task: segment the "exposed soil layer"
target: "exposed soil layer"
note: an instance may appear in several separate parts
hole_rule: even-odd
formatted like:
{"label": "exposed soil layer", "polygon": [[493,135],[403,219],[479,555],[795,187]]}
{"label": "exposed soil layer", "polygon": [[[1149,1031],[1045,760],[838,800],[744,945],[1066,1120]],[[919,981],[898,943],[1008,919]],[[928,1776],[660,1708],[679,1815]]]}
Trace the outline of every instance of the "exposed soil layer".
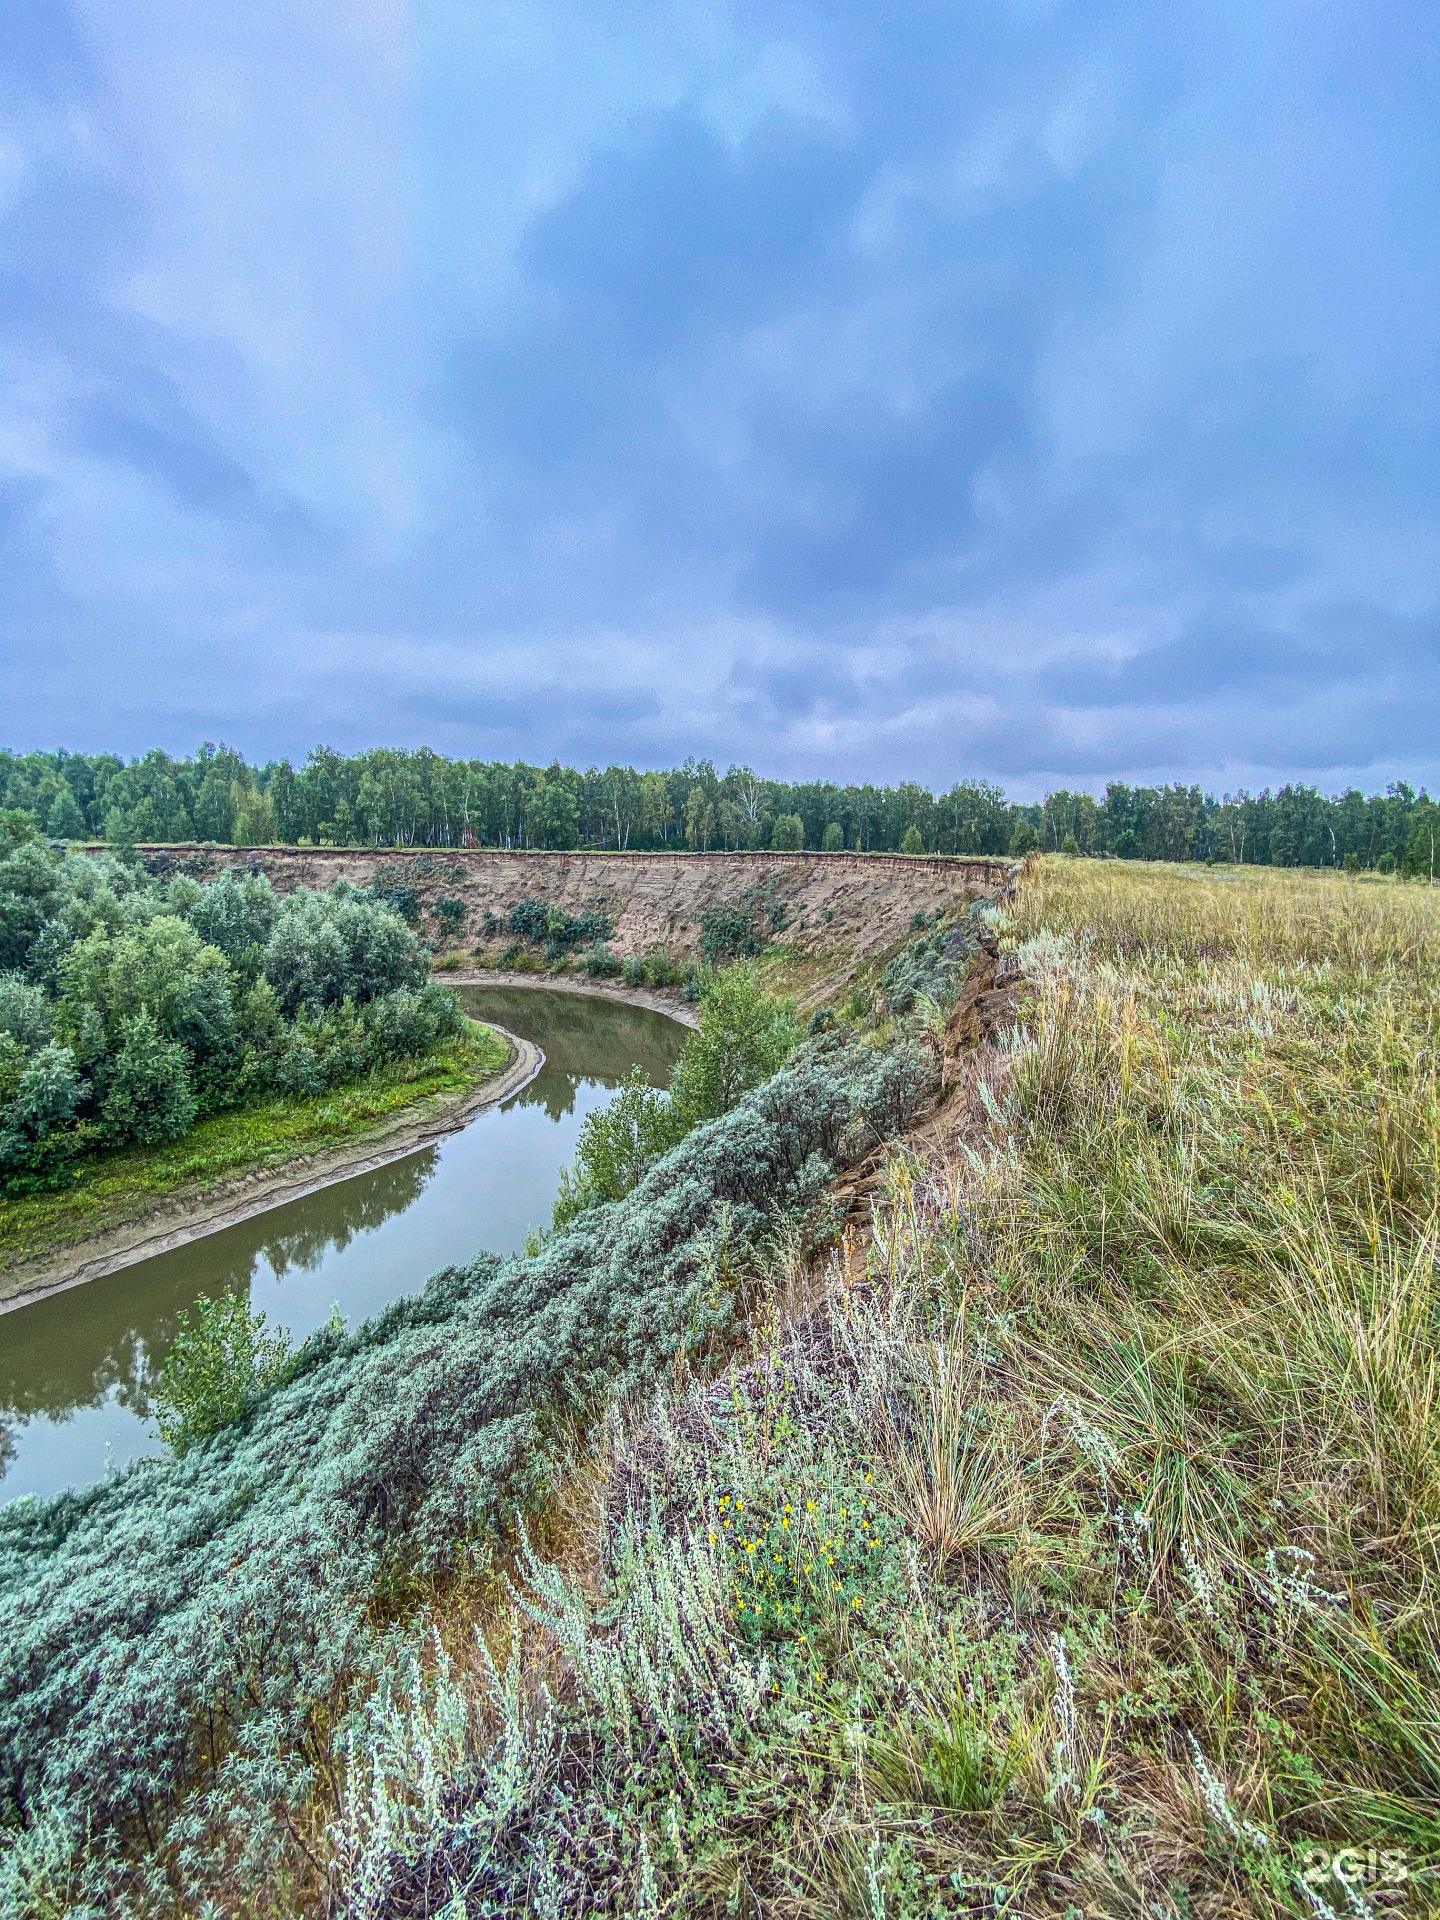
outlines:
{"label": "exposed soil layer", "polygon": [[918,911],[952,910],[1003,892],[1015,868],[1005,859],[841,853],[716,853],[524,852],[484,849],[378,850],[169,846],[143,850],[152,858],[209,855],[218,871],[229,868],[262,870],[282,895],[300,886],[324,889],[337,880],[410,886],[425,907],[442,898],[462,902],[464,918],[446,941],[456,949],[482,947],[493,964],[511,936],[485,933],[486,915],[500,921],[527,895],[539,898],[570,915],[599,909],[614,920],[613,949],[623,958],[662,949],[681,959],[698,953],[702,914],[710,907],[739,904],[750,889],[750,901],[783,906],[784,927],[773,936],[799,957],[821,960],[823,974],[844,976],[897,943]]}

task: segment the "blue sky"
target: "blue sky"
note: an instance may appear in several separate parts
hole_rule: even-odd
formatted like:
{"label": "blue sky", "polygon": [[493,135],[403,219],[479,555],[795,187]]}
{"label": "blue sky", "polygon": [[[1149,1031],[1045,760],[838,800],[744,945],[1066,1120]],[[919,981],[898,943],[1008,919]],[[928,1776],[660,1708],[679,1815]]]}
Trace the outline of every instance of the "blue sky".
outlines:
{"label": "blue sky", "polygon": [[695,753],[792,776],[998,778],[1017,796],[1115,778],[1195,777],[1218,789],[1306,776],[1328,787],[1440,776],[1440,58],[1432,8],[1229,0],[713,5],[487,0],[23,0],[0,25],[0,620],[6,745],[138,750],[222,737],[254,755],[390,743],[491,757],[669,764]]}

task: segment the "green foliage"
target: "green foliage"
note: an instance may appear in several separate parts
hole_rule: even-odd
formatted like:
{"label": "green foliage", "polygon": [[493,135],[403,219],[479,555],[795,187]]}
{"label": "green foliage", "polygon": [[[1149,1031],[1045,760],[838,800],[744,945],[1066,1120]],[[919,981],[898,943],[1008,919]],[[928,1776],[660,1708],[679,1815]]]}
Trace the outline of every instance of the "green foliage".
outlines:
{"label": "green foliage", "polygon": [[744,906],[721,904],[704,909],[701,916],[701,950],[707,964],[712,967],[724,966],[733,961],[758,955],[763,949],[764,941],[755,929],[753,913]]}
{"label": "green foliage", "polygon": [[1020,857],[1036,849],[1039,843],[1035,827],[1028,819],[1021,817],[1016,822],[1010,837],[1009,850],[1012,856]]}
{"label": "green foliage", "polygon": [[432,903],[431,910],[443,933],[448,937],[458,937],[463,927],[466,906],[461,898],[450,896],[437,896]]}
{"label": "green foliage", "polygon": [[559,1192],[553,1211],[553,1226],[562,1228],[593,1204],[622,1198],[636,1185],[648,1161],[671,1149],[681,1132],[673,1106],[665,1093],[648,1086],[641,1069],[636,1069],[620,1091],[604,1106],[588,1115],[582,1128],[573,1169],[562,1170]]}
{"label": "green foliage", "polygon": [[[1040,849],[1059,852],[1072,837],[1081,854],[1179,861],[1213,859],[1260,864],[1330,866],[1354,854],[1366,871],[1406,864],[1414,813],[1432,802],[1403,781],[1368,797],[1354,788],[1328,797],[1298,783],[1258,794],[1206,795],[1196,786],[1135,787],[1112,781],[1102,797],[1059,789],[1037,805],[1017,805],[990,782],[968,778],[940,794],[910,780],[893,786],[768,780],[739,765],[722,774],[708,762],[644,773],[622,766],[588,770],[446,759],[426,749],[411,753],[381,748],[349,758],[319,747],[298,770],[285,760],[254,769],[230,749],[207,745],[187,760],[152,751],[125,766],[111,754],[0,753],[0,808],[21,816],[16,830],[67,838],[86,833],[122,844],[179,840],[411,848],[609,846],[617,849],[756,848],[772,844],[777,820],[801,820],[804,846],[825,846],[832,827],[857,851],[897,851],[913,826],[927,849],[948,855],[1004,855],[1022,818]],[[446,863],[429,852],[410,856],[407,869],[418,877],[435,876]],[[1428,873],[1428,839],[1423,861],[1408,870]]]}
{"label": "green foliage", "polygon": [[681,1124],[688,1128],[729,1111],[741,1095],[776,1072],[799,1044],[803,1034],[792,1003],[768,995],[751,967],[736,964],[713,977],[702,997],[698,1031],[688,1038],[672,1078],[672,1098]]}
{"label": "green foliage", "polygon": [[839,822],[833,821],[826,826],[821,845],[823,851],[831,852],[843,850],[845,845],[844,829]]}
{"label": "green foliage", "polygon": [[[11,1823],[58,1811],[94,1844],[142,1819],[157,1836],[186,1792],[197,1820],[210,1802],[231,1826],[258,1819],[322,1712],[332,1713],[345,1679],[376,1652],[370,1616],[378,1584],[392,1571],[416,1579],[454,1565],[467,1540],[482,1542],[544,1488],[555,1431],[615,1394],[644,1391],[688,1354],[734,1338],[759,1245],[787,1224],[812,1220],[834,1174],[905,1122],[932,1082],[920,1054],[833,1043],[830,1035],[800,1051],[783,1071],[649,1166],[624,1198],[588,1209],[529,1257],[450,1269],[352,1334],[331,1326],[311,1338],[240,1422],[222,1426],[172,1461],[144,1460],[87,1492],[0,1507],[0,1791]],[[178,1848],[177,1871],[204,1878],[204,1855]]]}
{"label": "green foliage", "polygon": [[8,1035],[22,1052],[29,1053],[37,1050],[52,1040],[54,1029],[54,1009],[43,989],[19,973],[0,974],[0,1033]]}
{"label": "green foliage", "polygon": [[[427,950],[401,919],[366,893],[341,883],[323,895],[300,890],[281,904],[263,874],[233,871],[202,885],[215,865],[209,856],[150,855],[145,862],[53,854],[34,840],[22,840],[0,864],[0,961],[0,1036],[9,1036],[0,1065],[0,1126],[10,1138],[0,1169],[0,1191],[31,1193],[57,1182],[74,1153],[88,1142],[157,1144],[179,1136],[199,1117],[276,1090],[315,1093],[437,1044],[458,1030],[454,999],[427,985]],[[53,1037],[66,1048],[84,1087],[73,1124],[34,1134],[3,1109],[17,1087],[21,1058]]]}
{"label": "green foliage", "polygon": [[590,910],[571,916],[533,896],[526,896],[511,910],[506,923],[511,931],[534,942],[544,941],[547,959],[557,960],[578,945],[607,942],[614,929],[613,919],[602,911]]}
{"label": "green foliage", "polygon": [[215,1432],[239,1419],[262,1392],[281,1378],[292,1354],[284,1332],[267,1333],[265,1313],[253,1309],[246,1295],[228,1292],[214,1299],[201,1294],[192,1310],[180,1310],[175,1336],[151,1399],[154,1415],[162,1437],[178,1457]]}
{"label": "green foliage", "polygon": [[11,1193],[38,1192],[64,1184],[80,1145],[74,1122],[88,1088],[76,1069],[74,1054],[67,1048],[50,1042],[42,1046],[20,1067],[17,1047],[12,1060],[17,1069],[12,1090],[4,1087],[3,1061],[0,1065],[0,1088],[6,1096],[0,1106],[0,1176]]}
{"label": "green foliage", "polygon": [[646,969],[644,960],[638,956],[629,956],[623,961],[621,972],[625,984],[630,987],[642,987],[646,980]]}
{"label": "green foliage", "polygon": [[36,821],[30,813],[14,808],[0,808],[0,857],[7,857],[19,846],[38,839],[39,833]]}
{"label": "green foliage", "polygon": [[901,854],[911,856],[922,854],[924,850],[924,843],[918,827],[912,824],[906,830],[902,838],[899,850]]}
{"label": "green foliage", "polygon": [[[938,926],[909,943],[884,969],[879,982],[886,1010],[897,1015],[907,1013],[922,996],[945,1006],[954,996],[960,977],[977,947],[977,928],[982,924],[981,911],[973,908],[968,922],[948,929]],[[922,925],[927,923],[925,915],[915,916]]]}
{"label": "green foliage", "polygon": [[107,1068],[107,1088],[99,1116],[106,1135],[112,1141],[154,1145],[180,1137],[194,1124],[198,1109],[185,1051],[178,1042],[167,1040],[153,1013],[144,1006],[123,1022],[120,1047]]}
{"label": "green foliage", "polygon": [[596,943],[586,955],[584,964],[587,975],[598,978],[613,978],[621,973],[621,962],[608,945]]}
{"label": "green foliage", "polygon": [[775,821],[771,837],[771,847],[777,851],[802,851],[805,843],[804,821],[797,814],[782,814]]}
{"label": "green foliage", "polygon": [[280,906],[269,881],[263,874],[231,873],[203,889],[187,916],[203,940],[225,954],[233,962],[255,949],[263,950],[272,935]]}
{"label": "green foliage", "polygon": [[403,882],[379,879],[367,890],[375,903],[397,916],[411,926],[418,925],[420,918],[419,896],[413,886]]}

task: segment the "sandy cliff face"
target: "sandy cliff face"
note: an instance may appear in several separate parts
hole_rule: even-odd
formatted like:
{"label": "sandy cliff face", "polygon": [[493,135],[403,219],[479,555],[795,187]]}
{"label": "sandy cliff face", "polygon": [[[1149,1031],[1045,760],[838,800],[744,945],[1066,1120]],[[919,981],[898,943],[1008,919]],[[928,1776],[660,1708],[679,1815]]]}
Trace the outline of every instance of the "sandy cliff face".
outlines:
{"label": "sandy cliff face", "polygon": [[[252,853],[211,848],[218,866],[259,866],[282,894],[302,885],[321,889],[336,881],[411,885],[426,906],[439,897],[462,900],[466,916],[452,944],[467,949],[482,940],[486,914],[503,918],[524,896],[538,897],[569,914],[600,908],[616,922],[612,945],[621,957],[666,947],[676,957],[691,957],[698,949],[701,916],[708,907],[752,901],[782,903],[787,924],[779,938],[799,953],[843,957],[851,967],[897,942],[916,912],[957,907],[1001,891],[1011,866],[1002,860],[839,854],[774,854],[558,853],[475,850],[258,849]],[[166,849],[180,858],[190,849]]]}

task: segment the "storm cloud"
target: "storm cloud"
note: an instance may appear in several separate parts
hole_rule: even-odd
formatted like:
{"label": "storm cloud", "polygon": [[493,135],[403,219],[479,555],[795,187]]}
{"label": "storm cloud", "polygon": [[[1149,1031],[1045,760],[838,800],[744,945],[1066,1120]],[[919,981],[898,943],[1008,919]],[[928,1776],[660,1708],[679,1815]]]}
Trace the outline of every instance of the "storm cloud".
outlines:
{"label": "storm cloud", "polygon": [[743,760],[779,775],[1003,779],[1021,797],[1050,785],[1179,776],[1226,788],[1303,776],[1331,785],[1440,775],[1440,188],[1433,169],[1440,67],[1428,9],[1181,0],[1163,10],[1107,0],[983,0],[979,6],[490,4],[485,0],[260,0],[240,10],[194,0],[31,0],[0,28],[0,616],[6,745],[184,749],[221,735],[255,756],[392,742],[509,759]]}

